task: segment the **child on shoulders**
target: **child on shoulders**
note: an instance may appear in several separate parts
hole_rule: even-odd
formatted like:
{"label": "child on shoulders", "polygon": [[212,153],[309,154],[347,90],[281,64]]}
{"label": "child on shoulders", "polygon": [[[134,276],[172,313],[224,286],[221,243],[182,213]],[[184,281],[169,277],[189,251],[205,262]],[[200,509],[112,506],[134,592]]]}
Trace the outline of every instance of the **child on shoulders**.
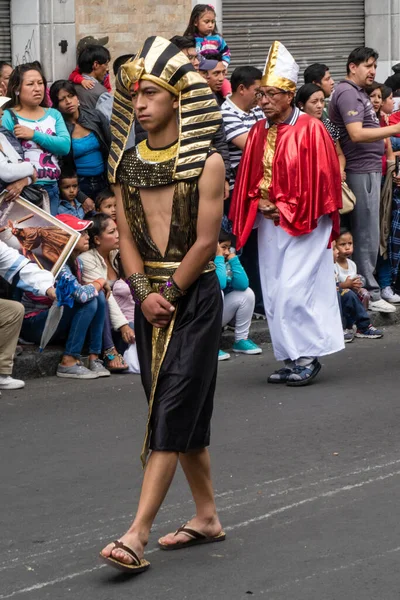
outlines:
{"label": "child on shoulders", "polygon": [[[216,13],[213,5],[203,4],[198,4],[193,8],[187,28],[184,34],[186,36],[193,36],[195,39],[197,52],[202,55],[217,54],[221,54],[224,65],[228,68],[231,58],[231,54],[228,45],[222,36],[218,34],[216,22]],[[231,92],[231,87],[229,82],[226,78],[220,93],[225,97]]]}
{"label": "child on shoulders", "polygon": [[[109,40],[108,36],[103,38],[99,38],[97,39],[92,36],[87,36],[79,40],[77,47],[77,57],[79,57],[79,54],[88,46],[98,45],[102,46],[106,46]],[[86,89],[92,89],[95,85],[93,81],[89,79],[85,79],[77,65],[74,70],[69,76],[68,80],[77,85],[80,85]],[[110,94],[112,90],[109,73],[106,73],[103,81],[103,85],[107,90]]]}
{"label": "child on shoulders", "polygon": [[[221,230],[215,258],[216,273],[218,277],[224,300],[222,327],[233,321],[235,322],[235,341],[233,348],[233,353],[252,354],[262,354],[262,349],[255,344],[248,336],[255,304],[255,296],[249,285],[249,280],[232,246],[232,235]],[[219,350],[219,360],[226,360],[230,358],[229,354]]]}

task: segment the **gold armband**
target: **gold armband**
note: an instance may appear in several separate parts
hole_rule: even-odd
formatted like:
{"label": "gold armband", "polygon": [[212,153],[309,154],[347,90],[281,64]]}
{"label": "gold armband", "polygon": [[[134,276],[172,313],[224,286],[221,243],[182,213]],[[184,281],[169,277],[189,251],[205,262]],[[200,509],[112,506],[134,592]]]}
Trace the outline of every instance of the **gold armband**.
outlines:
{"label": "gold armband", "polygon": [[143,274],[139,273],[134,273],[125,280],[129,287],[134,300],[136,304],[140,304],[147,298],[149,294],[153,293],[153,289],[147,276]]}
{"label": "gold armband", "polygon": [[179,299],[186,294],[186,291],[181,290],[177,285],[174,280],[172,276],[166,281],[166,283],[160,287],[160,294],[167,300],[172,303],[176,302]]}

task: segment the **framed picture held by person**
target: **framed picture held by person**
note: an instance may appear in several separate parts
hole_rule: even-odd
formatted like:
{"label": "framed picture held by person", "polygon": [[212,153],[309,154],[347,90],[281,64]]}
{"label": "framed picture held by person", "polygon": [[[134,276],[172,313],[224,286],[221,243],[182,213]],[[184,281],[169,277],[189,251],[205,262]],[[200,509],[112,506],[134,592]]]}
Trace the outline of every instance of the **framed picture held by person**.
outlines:
{"label": "framed picture held by person", "polygon": [[15,248],[23,255],[43,269],[50,270],[55,278],[68,258],[79,238],[79,233],[46,212],[21,197],[19,197],[12,201],[5,201],[6,191],[0,195],[0,240],[4,242],[9,246]]}

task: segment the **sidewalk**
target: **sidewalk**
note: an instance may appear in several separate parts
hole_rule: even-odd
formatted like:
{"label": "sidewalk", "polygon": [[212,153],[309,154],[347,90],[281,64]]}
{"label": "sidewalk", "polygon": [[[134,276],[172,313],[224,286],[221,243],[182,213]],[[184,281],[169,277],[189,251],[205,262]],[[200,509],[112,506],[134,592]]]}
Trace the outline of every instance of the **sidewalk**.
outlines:
{"label": "sidewalk", "polygon": [[[62,354],[63,349],[59,347],[47,347],[44,352],[39,353],[37,346],[24,346],[23,353],[15,358],[13,376],[20,379],[26,380],[34,378],[54,376]],[[371,322],[376,327],[383,328],[400,324],[400,306],[396,313],[386,314],[374,313],[370,313]],[[270,337],[266,320],[253,321],[251,328],[251,337],[254,342],[258,344],[266,343],[270,342]],[[222,334],[221,343],[221,348],[228,351],[232,346],[234,342],[234,335],[232,331],[228,330]]]}

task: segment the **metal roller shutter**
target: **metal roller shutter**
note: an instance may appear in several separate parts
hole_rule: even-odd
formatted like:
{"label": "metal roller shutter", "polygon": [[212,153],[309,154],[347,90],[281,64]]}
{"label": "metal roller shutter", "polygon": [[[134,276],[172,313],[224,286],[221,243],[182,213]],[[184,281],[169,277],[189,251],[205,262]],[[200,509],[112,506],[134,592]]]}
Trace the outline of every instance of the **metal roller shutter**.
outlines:
{"label": "metal roller shutter", "polygon": [[11,62],[11,29],[10,6],[10,0],[0,0],[0,61],[4,61]]}
{"label": "metal roller shutter", "polygon": [[254,0],[223,0],[223,35],[232,53],[231,67],[249,64],[262,68],[264,67],[269,47],[274,40],[278,40],[285,44],[300,66],[300,74],[309,65],[315,62],[321,62],[327,64],[336,79],[344,76],[347,57],[351,50],[364,43],[364,29],[365,25],[364,0],[314,0],[306,1],[300,0],[284,1]]}

